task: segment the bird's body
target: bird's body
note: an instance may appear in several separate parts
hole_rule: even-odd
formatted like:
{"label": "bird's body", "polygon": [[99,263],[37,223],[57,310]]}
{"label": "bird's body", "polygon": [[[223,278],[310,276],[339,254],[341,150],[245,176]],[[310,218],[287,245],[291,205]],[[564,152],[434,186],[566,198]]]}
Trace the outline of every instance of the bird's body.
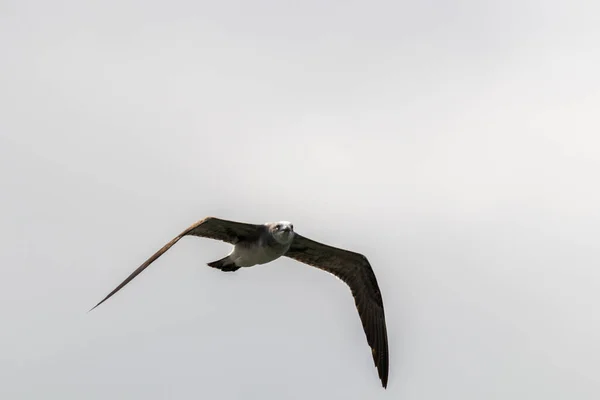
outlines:
{"label": "bird's body", "polygon": [[387,386],[389,362],[387,336],[382,297],[375,276],[367,259],[361,254],[326,245],[306,238],[294,232],[293,225],[287,221],[283,221],[259,225],[243,223],[208,217],[194,224],[173,239],[154,254],[92,309],[96,308],[122,288],[184,236],[200,236],[228,242],[234,246],[231,252],[221,259],[208,263],[208,266],[224,271],[233,272],[243,268],[269,263],[283,256],[288,257],[329,272],[341,279],[349,286],[354,297],[356,306],[383,386]]}
{"label": "bird's body", "polygon": [[265,264],[273,261],[283,256],[289,248],[291,243],[287,245],[280,245],[276,247],[273,247],[261,242],[243,242],[236,244],[231,252],[228,256],[235,265],[239,267],[252,267],[252,266]]}
{"label": "bird's body", "polygon": [[[289,249],[293,240],[294,234],[292,224],[286,221],[276,223],[267,223],[260,227],[257,237],[250,237],[236,243],[231,252],[226,258],[236,267],[249,267],[268,263],[277,259],[284,255]],[[275,230],[276,227],[280,227],[280,231]]]}

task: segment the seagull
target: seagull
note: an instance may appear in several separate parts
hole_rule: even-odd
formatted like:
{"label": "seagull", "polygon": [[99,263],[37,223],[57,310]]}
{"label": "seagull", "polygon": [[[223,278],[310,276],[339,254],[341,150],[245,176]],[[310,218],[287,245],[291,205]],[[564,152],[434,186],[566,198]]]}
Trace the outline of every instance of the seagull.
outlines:
{"label": "seagull", "polygon": [[373,360],[383,387],[387,388],[389,360],[387,333],[382,296],[374,273],[367,259],[364,255],[314,241],[295,232],[293,224],[288,221],[273,222],[262,224],[252,224],[233,221],[212,217],[207,217],[191,225],[156,252],[102,300],[91,309],[91,311],[107,300],[125,286],[184,236],[195,236],[218,240],[234,245],[232,251],[225,257],[207,264],[209,266],[225,272],[233,272],[242,268],[269,263],[283,256],[288,257],[333,274],[348,285],[354,298],[368,344],[371,349]]}

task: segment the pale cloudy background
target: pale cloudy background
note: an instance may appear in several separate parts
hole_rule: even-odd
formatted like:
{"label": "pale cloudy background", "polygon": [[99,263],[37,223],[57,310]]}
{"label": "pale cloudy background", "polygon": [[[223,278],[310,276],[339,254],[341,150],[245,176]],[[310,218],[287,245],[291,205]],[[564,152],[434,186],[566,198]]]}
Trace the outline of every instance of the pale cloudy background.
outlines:
{"label": "pale cloudy background", "polygon": [[[600,399],[600,245],[600,4],[572,1],[101,1],[0,1],[0,318],[0,398],[7,399],[588,399]],[[384,294],[391,353],[389,390],[381,389],[349,290],[334,277],[288,259],[228,275],[204,266],[228,251],[228,244],[190,238],[181,242],[118,295],[88,315],[87,311],[151,254],[189,224],[208,215],[254,222],[289,219],[300,233],[368,255]]]}

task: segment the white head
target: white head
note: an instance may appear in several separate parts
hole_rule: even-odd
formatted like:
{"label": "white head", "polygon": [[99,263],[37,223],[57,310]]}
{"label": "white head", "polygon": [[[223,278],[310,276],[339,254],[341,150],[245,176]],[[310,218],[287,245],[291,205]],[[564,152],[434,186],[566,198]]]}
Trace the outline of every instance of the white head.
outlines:
{"label": "white head", "polygon": [[282,244],[286,244],[291,242],[294,236],[293,224],[288,221],[278,221],[280,222],[271,223],[267,224],[272,235],[277,241]]}

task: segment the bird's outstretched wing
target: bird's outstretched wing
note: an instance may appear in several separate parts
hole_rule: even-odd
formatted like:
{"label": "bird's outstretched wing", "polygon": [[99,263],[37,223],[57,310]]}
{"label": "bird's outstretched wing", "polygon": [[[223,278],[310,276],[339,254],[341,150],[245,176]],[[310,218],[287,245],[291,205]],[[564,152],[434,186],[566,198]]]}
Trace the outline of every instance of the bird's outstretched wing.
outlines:
{"label": "bird's outstretched wing", "polygon": [[387,387],[389,364],[388,341],[382,296],[374,273],[365,255],[326,245],[309,239],[296,233],[289,251],[285,255],[291,258],[326,271],[336,276],[345,282],[350,288],[366,335],[367,341],[372,351],[372,356],[383,386]]}
{"label": "bird's outstretched wing", "polygon": [[112,296],[127,284],[183,237],[186,236],[193,236],[204,237],[222,241],[232,244],[245,240],[251,240],[260,234],[261,225],[250,224],[220,219],[213,217],[207,217],[197,222],[189,227],[165,245],[134,271],[120,284],[102,300],[96,305],[90,311],[97,307]]}

